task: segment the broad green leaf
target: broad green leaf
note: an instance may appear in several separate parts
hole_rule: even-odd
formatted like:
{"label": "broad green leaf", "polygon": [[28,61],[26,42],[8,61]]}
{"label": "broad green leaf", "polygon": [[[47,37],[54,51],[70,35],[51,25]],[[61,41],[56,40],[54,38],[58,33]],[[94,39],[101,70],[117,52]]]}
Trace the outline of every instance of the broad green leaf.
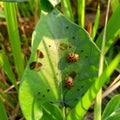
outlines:
{"label": "broad green leaf", "polygon": [[[104,112],[103,110],[102,120],[113,120],[114,117],[114,120],[115,120],[116,115],[118,119],[119,118],[120,120],[120,95],[117,95],[113,97],[110,101],[105,108]],[[116,120],[118,120],[117,118]],[[119,115],[118,116],[118,114],[119,114]]]}
{"label": "broad green leaf", "polygon": [[[32,53],[21,82],[19,94],[19,98],[21,107],[24,114],[27,119],[31,119],[31,114],[34,114],[34,119],[38,119],[38,114],[40,114],[39,117],[40,119],[43,114],[42,111],[42,107],[44,103],[52,103],[57,105],[61,108],[62,106],[73,108],[92,84],[97,76],[99,59],[100,52],[89,36],[85,30],[75,24],[71,22],[66,18],[56,9],[55,9],[49,13],[42,12],[40,21],[37,26],[33,34],[32,45]],[[65,57],[71,52],[79,56],[78,62],[68,62]],[[70,90],[65,87],[65,79],[70,75],[73,79],[73,86]],[[40,56],[37,55],[39,49]],[[33,107],[36,106],[36,109]]]}

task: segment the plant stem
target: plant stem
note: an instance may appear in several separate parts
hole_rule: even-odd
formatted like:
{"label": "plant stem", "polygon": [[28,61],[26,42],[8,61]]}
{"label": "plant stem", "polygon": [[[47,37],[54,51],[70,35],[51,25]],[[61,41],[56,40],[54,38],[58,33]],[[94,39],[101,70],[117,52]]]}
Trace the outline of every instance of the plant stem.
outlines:
{"label": "plant stem", "polygon": [[[104,54],[105,56],[104,51],[105,46],[106,34],[107,25],[108,17],[110,2],[110,0],[108,2],[106,16],[105,22],[105,26],[104,31],[102,44],[100,58],[99,69],[98,76],[100,76],[101,75],[103,71],[104,59]],[[94,120],[101,120],[101,110],[102,96],[102,89],[100,89],[97,95],[96,100],[95,108],[94,113]]]}

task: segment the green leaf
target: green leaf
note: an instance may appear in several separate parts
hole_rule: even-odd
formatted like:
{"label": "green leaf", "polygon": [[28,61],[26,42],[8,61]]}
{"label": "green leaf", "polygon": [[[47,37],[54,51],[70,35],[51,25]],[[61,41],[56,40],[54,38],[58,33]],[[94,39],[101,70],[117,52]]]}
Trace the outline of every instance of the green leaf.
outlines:
{"label": "green leaf", "polygon": [[59,4],[61,0],[49,0],[52,5],[55,6]]}
{"label": "green leaf", "polygon": [[[51,102],[63,108],[63,106],[73,108],[92,84],[97,76],[99,59],[100,52],[89,36],[85,30],[75,24],[71,22],[66,18],[56,9],[55,9],[48,14],[42,12],[41,18],[33,34],[32,45],[32,53],[24,74],[20,87],[19,96],[20,103],[21,107],[26,119],[31,119],[31,114],[34,114],[35,118],[39,112],[42,113],[42,108],[43,104],[47,102],[47,103]],[[79,57],[78,61],[74,62],[68,62],[65,56],[72,52]],[[65,87],[65,80],[68,76],[72,77],[74,85],[70,90]],[[36,110],[33,109],[34,106],[38,106]],[[40,56],[37,55],[39,49]],[[43,115],[41,114],[39,118]]]}
{"label": "green leaf", "polygon": [[[105,108],[103,112],[102,119],[103,120],[114,120],[112,119],[117,120],[120,119],[120,95],[117,95],[113,97],[110,101]],[[116,118],[117,119],[115,119],[115,118]]]}
{"label": "green leaf", "polygon": [[49,2],[51,1],[45,0],[40,0],[41,10],[46,11],[44,12],[48,12],[52,11],[53,7],[51,3]]}
{"label": "green leaf", "polygon": [[5,16],[3,11],[0,11],[0,18],[6,19],[5,18]]}
{"label": "green leaf", "polygon": [[119,113],[115,113],[115,114],[104,120],[120,120],[120,111]]}
{"label": "green leaf", "polygon": [[93,102],[96,96],[100,89],[104,84],[113,72],[115,68],[116,68],[120,61],[120,52],[113,60],[109,66],[104,70],[100,77],[95,80],[95,81],[85,94],[75,107],[72,112],[68,117],[69,120],[73,120],[73,119],[77,120],[81,120],[84,116],[90,106]]}
{"label": "green leaf", "polygon": [[113,13],[119,5],[119,0],[111,0],[111,5]]}
{"label": "green leaf", "polygon": [[0,119],[3,120],[8,120],[7,114],[5,109],[4,106],[4,105],[1,99],[0,100]]}
{"label": "green leaf", "polygon": [[[48,120],[47,119],[46,117],[48,116],[49,120],[62,120],[64,119],[62,113],[58,107],[58,106],[55,105],[50,103],[46,103],[44,104],[43,105],[43,114],[42,119],[44,120]],[[50,118],[51,116],[51,119]],[[47,115],[46,115],[46,114],[47,114]],[[46,119],[45,119],[45,118],[46,118]]]}

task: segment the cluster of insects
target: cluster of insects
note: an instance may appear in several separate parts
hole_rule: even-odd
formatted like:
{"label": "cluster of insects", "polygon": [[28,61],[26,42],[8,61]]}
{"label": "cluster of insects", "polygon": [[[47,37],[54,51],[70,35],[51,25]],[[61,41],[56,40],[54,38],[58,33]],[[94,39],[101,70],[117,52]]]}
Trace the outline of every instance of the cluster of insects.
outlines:
{"label": "cluster of insects", "polygon": [[[77,62],[79,59],[79,55],[78,54],[74,52],[71,52],[66,55],[66,60],[67,62],[71,62],[72,63],[73,62]],[[36,69],[34,70],[39,71],[42,66],[42,64],[43,63],[34,61],[32,62],[31,62],[29,66],[31,70]],[[65,86],[67,89],[71,89],[72,88],[74,84],[73,83],[73,78],[69,76],[70,77],[65,78]],[[38,49],[36,52],[37,54],[37,58],[39,59],[43,59],[44,57],[44,56],[43,52]],[[62,43],[60,47],[62,48],[60,49],[66,48],[66,45],[65,47]]]}
{"label": "cluster of insects", "polygon": [[[79,58],[79,55],[77,53],[73,52],[69,52],[66,56],[66,61],[70,63],[78,62]],[[73,83],[73,78],[69,76],[70,77],[65,78],[65,86],[67,89],[71,89],[72,88],[74,84]],[[68,48],[72,48],[72,46],[70,43],[69,45],[65,43],[61,43],[60,46],[60,50],[67,50]]]}
{"label": "cluster of insects", "polygon": [[[42,66],[42,64],[43,63],[34,61],[32,62],[31,62],[29,66],[31,70],[36,69],[34,70],[39,71]],[[43,52],[38,49],[37,52],[37,57],[41,59],[44,58],[44,54],[42,53]]]}

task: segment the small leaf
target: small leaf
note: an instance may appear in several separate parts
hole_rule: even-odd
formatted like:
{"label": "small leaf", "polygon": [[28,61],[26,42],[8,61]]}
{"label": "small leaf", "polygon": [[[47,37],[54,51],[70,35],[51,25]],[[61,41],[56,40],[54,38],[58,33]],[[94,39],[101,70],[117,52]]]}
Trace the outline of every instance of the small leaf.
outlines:
{"label": "small leaf", "polygon": [[48,12],[52,11],[53,7],[51,3],[49,2],[51,1],[45,0],[40,0],[41,9],[46,12]]}
{"label": "small leaf", "polygon": [[55,6],[60,3],[61,0],[49,0],[52,5]]}
{"label": "small leaf", "polygon": [[[119,118],[120,120],[120,95],[117,95],[113,97],[110,101],[105,108],[103,112],[102,119],[103,120],[110,120],[108,119],[113,120],[112,118],[114,118],[114,120],[115,120],[115,116],[119,116]],[[118,120],[117,118],[116,120]],[[119,115],[118,114],[119,112]]]}
{"label": "small leaf", "polygon": [[55,120],[53,119],[58,120],[63,120],[64,119],[61,111],[58,106],[55,105],[51,103],[46,103],[44,104],[43,105],[44,112],[43,113],[42,120],[44,118],[44,120],[46,119],[44,117],[46,117],[46,114],[44,113],[48,113],[48,115],[52,116],[52,119],[49,118],[49,120]]}

